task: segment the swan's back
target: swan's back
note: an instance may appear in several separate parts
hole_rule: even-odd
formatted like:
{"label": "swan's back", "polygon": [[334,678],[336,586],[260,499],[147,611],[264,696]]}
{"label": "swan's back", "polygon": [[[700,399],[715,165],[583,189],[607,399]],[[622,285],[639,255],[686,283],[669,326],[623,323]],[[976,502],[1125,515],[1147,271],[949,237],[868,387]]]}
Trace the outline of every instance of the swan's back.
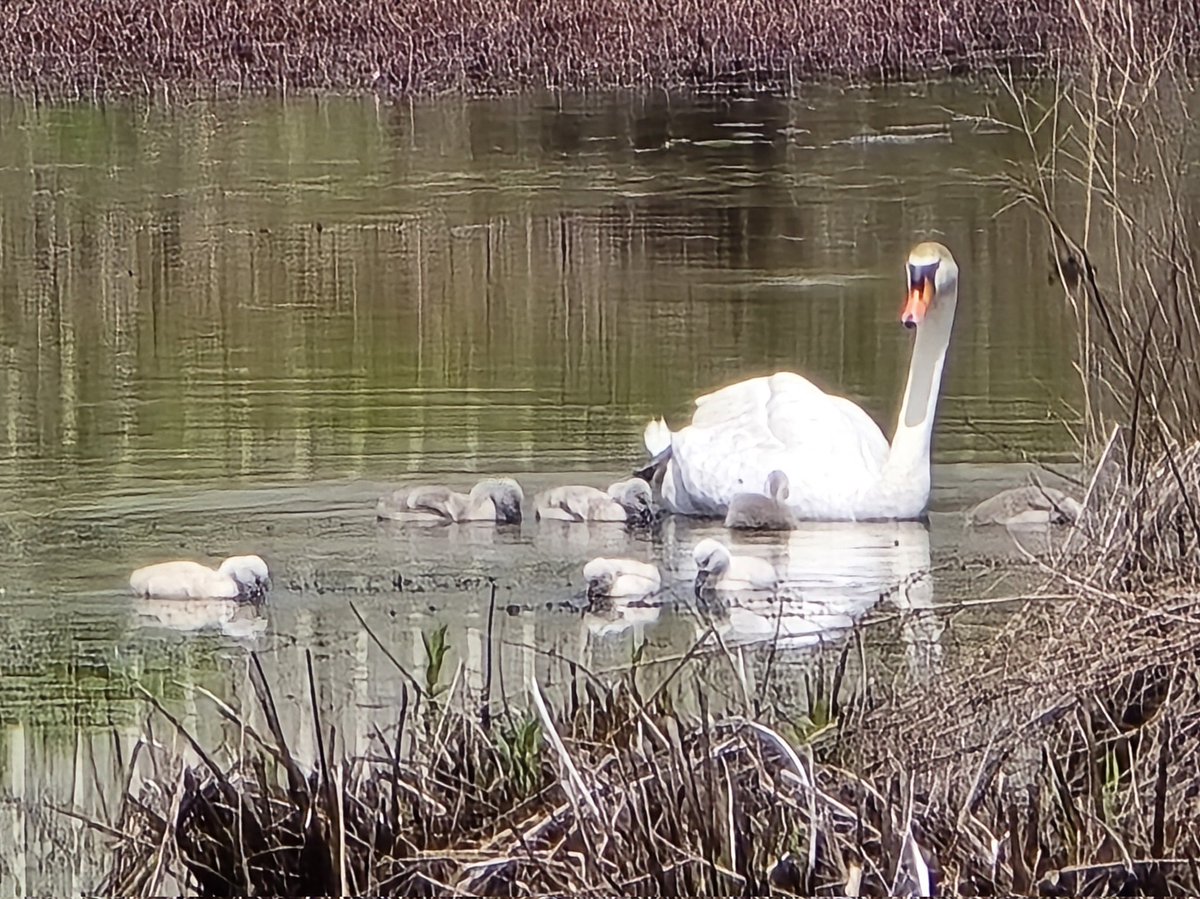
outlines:
{"label": "swan's back", "polygon": [[765,483],[772,470],[784,471],[791,485],[788,507],[800,519],[856,518],[858,496],[865,485],[879,480],[890,446],[878,425],[857,405],[841,397],[829,395],[798,374],[783,372],[738,383],[698,398],[692,423],[675,434],[661,492],[668,507],[687,514],[725,514],[734,496],[751,486]]}

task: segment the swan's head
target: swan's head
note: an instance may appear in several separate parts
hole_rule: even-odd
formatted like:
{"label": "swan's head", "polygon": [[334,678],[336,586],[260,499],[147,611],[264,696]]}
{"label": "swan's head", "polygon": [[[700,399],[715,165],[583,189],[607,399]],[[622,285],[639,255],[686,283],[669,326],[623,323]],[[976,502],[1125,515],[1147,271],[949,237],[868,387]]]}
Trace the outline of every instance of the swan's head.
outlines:
{"label": "swan's head", "polygon": [[782,470],[774,470],[768,476],[766,484],[767,496],[781,502],[786,501],[790,493],[788,476]]}
{"label": "swan's head", "polygon": [[224,560],[218,568],[218,573],[232,577],[239,584],[241,598],[259,600],[263,598],[270,586],[269,570],[264,560],[256,555],[232,556]]}
{"label": "swan's head", "polygon": [[958,273],[958,267],[950,251],[942,243],[926,241],[919,244],[910,252],[906,266],[908,289],[907,301],[901,314],[901,320],[906,328],[914,329],[923,322],[928,315],[939,308],[939,301],[949,297],[956,297]]}
{"label": "swan's head", "polygon": [[495,518],[497,522],[514,524],[522,522],[522,505],[524,498],[523,490],[517,482],[510,478],[490,478],[479,481],[471,491],[471,499],[490,498],[495,506]]}
{"label": "swan's head", "polygon": [[696,545],[693,552],[693,558],[698,569],[700,576],[719,575],[724,573],[729,567],[731,563],[731,554],[725,545],[713,538],[706,538]]}
{"label": "swan's head", "polygon": [[609,485],[607,492],[611,498],[624,508],[628,521],[637,523],[646,522],[651,519],[653,512],[653,494],[649,485],[645,480],[635,477]]}

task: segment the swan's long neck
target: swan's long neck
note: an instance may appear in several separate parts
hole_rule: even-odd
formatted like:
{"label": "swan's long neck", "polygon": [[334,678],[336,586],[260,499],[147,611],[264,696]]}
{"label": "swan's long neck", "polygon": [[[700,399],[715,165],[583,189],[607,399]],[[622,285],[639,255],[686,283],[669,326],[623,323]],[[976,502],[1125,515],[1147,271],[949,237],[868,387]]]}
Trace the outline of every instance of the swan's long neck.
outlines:
{"label": "swan's long neck", "polygon": [[939,295],[936,304],[918,328],[906,386],[890,451],[883,472],[884,490],[895,495],[898,502],[910,505],[919,502],[922,511],[928,499],[930,480],[929,468],[931,440],[945,357],[951,335],[957,299],[957,287]]}

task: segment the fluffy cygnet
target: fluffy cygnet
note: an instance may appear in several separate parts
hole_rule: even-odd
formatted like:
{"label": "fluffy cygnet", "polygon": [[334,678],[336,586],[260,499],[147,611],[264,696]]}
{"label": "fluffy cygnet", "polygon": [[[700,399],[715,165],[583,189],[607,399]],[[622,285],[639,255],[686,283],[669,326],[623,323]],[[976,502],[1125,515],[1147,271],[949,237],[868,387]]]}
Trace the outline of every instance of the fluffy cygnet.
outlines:
{"label": "fluffy cygnet", "polygon": [[737,529],[793,530],[798,522],[786,502],[789,494],[789,484],[787,476],[783,471],[775,470],[768,475],[765,494],[745,493],[735,495],[730,501],[725,522],[725,527]]}
{"label": "fluffy cygnet", "polygon": [[696,589],[709,588],[725,591],[754,590],[770,590],[776,586],[778,579],[774,566],[767,560],[751,556],[733,556],[724,544],[713,538],[706,538],[697,544],[693,552],[693,557],[698,569]]}
{"label": "fluffy cygnet", "polygon": [[1060,490],[1038,485],[1028,485],[1006,490],[978,504],[968,514],[968,522],[973,525],[1035,526],[1055,524],[1069,524],[1077,521],[1083,509],[1082,504]]}
{"label": "fluffy cygnet", "polygon": [[447,522],[492,521],[500,523],[519,523],[522,519],[523,490],[515,480],[508,478],[488,478],[478,482],[467,495],[439,485],[426,485],[399,489],[380,498],[376,507],[377,518],[401,521]]}
{"label": "fluffy cygnet", "polygon": [[225,599],[260,600],[269,588],[269,573],[266,563],[257,555],[227,557],[216,570],[196,562],[185,560],[170,561],[147,566],[134,571],[130,577],[130,588],[139,596],[158,599]]}
{"label": "fluffy cygnet", "polygon": [[607,597],[611,598],[643,596],[659,589],[661,585],[661,576],[658,568],[654,565],[631,559],[599,557],[591,560],[584,566],[583,573],[588,582],[588,598]]}
{"label": "fluffy cygnet", "polygon": [[653,499],[650,485],[640,478],[632,478],[611,484],[605,492],[590,486],[571,485],[552,488],[539,494],[535,499],[535,515],[539,519],[574,522],[599,521],[626,522],[636,524],[648,524],[653,514]]}

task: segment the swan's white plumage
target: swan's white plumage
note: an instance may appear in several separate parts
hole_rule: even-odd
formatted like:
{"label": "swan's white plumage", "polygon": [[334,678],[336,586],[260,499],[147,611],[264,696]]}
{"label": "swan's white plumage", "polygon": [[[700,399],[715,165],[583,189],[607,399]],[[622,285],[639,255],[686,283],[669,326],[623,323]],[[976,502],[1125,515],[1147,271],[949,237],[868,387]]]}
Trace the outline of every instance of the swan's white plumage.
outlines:
{"label": "swan's white plumage", "polygon": [[805,378],[789,371],[747,380],[699,398],[691,425],[673,435],[671,467],[662,487],[665,502],[679,511],[692,514],[714,514],[725,510],[735,494],[757,489],[774,469],[786,473],[790,488],[790,507],[799,518],[853,517],[855,496],[865,476],[878,478],[887,459],[890,445],[877,424],[862,409],[846,399],[825,393]]}
{"label": "swan's white plumage", "polygon": [[[914,248],[908,259],[909,301],[902,316],[903,324],[917,332],[896,432],[890,444],[877,423],[865,411],[847,398],[829,394],[802,376],[788,371],[742,381],[698,398],[691,424],[671,434],[670,455],[660,467],[662,501],[667,510],[691,515],[724,516],[734,495],[758,489],[773,469],[783,471],[790,483],[789,507],[799,520],[907,519],[920,517],[927,507],[930,486],[929,449],[943,366],[957,304],[958,268],[947,248],[937,243],[923,243]],[[647,449],[662,440],[661,429],[653,422],[646,430]]]}
{"label": "swan's white plumage", "polygon": [[646,425],[644,432],[644,444],[650,456],[654,457],[665,451],[671,446],[672,434],[664,419],[660,418],[655,418]]}

